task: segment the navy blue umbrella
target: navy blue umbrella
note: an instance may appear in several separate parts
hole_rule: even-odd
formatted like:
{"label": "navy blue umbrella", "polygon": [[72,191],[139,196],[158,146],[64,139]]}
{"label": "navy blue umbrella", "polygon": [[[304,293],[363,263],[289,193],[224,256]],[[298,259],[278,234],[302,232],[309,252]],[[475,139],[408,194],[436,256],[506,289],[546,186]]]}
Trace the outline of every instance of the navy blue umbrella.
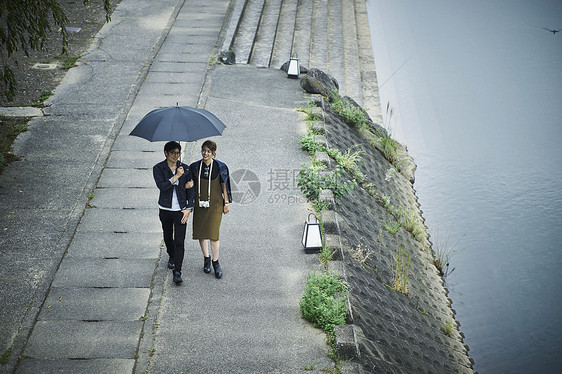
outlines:
{"label": "navy blue umbrella", "polygon": [[153,110],[144,116],[129,135],[136,136],[146,139],[152,142],[159,141],[184,141],[189,142],[208,137],[221,135],[226,126],[213,114],[203,109],[186,106],[176,106],[172,107],[161,108]]}

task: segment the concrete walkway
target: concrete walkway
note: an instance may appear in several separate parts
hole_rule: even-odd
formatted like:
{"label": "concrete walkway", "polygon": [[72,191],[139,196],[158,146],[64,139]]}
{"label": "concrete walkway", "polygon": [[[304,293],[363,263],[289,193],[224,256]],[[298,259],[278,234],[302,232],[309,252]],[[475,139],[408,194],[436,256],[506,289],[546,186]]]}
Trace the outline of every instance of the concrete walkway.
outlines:
{"label": "concrete walkway", "polygon": [[[300,246],[301,228],[309,207],[294,183],[294,175],[308,156],[301,151],[298,141],[306,126],[295,109],[306,102],[299,84],[278,70],[237,65],[212,67],[209,63],[220,41],[230,2],[226,0],[123,0],[81,66],[71,69],[48,103],[46,116],[32,120],[30,130],[18,138],[13,150],[25,158],[5,170],[0,180],[0,241],[1,349],[10,355],[1,372],[33,373],[44,372],[102,373],[297,372],[313,365],[316,370],[332,368],[322,332],[301,319],[298,304],[308,273],[319,267],[317,257],[304,254]],[[218,158],[229,165],[237,195],[230,213],[223,218],[221,260],[224,276],[220,281],[202,272],[202,255],[188,228],[183,285],[175,286],[167,270],[156,206],[157,193],[150,167],[163,158],[163,143],[153,144],[127,135],[141,117],[156,107],[173,105],[177,103],[210,109],[229,126],[218,141]],[[185,160],[197,160],[200,143],[188,145]]]}

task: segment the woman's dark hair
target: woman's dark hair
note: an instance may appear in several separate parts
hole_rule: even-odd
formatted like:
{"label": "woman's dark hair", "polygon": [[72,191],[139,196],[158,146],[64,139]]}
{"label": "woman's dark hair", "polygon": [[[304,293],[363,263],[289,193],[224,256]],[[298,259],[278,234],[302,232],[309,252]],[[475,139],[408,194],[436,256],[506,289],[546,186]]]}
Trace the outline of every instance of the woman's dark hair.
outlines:
{"label": "woman's dark hair", "polygon": [[164,151],[168,153],[174,150],[174,149],[178,149],[181,153],[181,145],[177,142],[173,141],[169,141],[171,142],[166,143],[164,149]]}
{"label": "woman's dark hair", "polygon": [[216,155],[217,145],[214,141],[210,140],[207,140],[202,144],[201,148],[202,150],[204,146],[205,147],[209,148],[213,154],[214,155]]}

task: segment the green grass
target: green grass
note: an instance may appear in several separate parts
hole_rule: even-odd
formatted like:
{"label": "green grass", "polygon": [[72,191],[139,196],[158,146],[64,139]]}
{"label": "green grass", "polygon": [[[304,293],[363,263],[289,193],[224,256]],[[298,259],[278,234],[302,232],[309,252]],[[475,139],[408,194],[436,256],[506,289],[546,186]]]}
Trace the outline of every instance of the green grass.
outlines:
{"label": "green grass", "polygon": [[394,270],[394,276],[392,280],[392,288],[404,294],[408,295],[408,286],[410,265],[411,253],[410,247],[406,250],[404,246],[398,245],[397,242],[396,247],[395,259],[396,263]]}
{"label": "green grass", "polygon": [[315,134],[313,134],[310,130],[309,132],[301,137],[300,141],[301,145],[301,148],[311,155],[312,156],[314,155],[316,151],[322,151],[325,149],[321,145],[316,142],[315,138]]}
{"label": "green grass", "polygon": [[314,108],[318,107],[317,106],[316,104],[313,100],[309,100],[306,105],[304,105],[298,108],[298,111],[302,112],[306,114],[306,119],[304,120],[311,121],[319,121],[323,120],[322,116],[313,113]]}
{"label": "green grass", "polygon": [[45,106],[44,102],[51,96],[53,95],[53,92],[49,91],[43,91],[40,96],[39,99],[32,104],[33,107],[41,107],[39,108],[45,107]]}
{"label": "green grass", "polygon": [[[418,216],[415,210],[405,208],[401,206],[397,208],[389,203],[387,204],[386,202],[382,203],[379,201],[386,209],[396,219],[400,226],[413,235],[414,239],[421,243],[427,235],[425,226]],[[379,200],[383,198],[380,196]]]}
{"label": "green grass", "polygon": [[452,272],[454,269],[450,271],[448,270],[450,258],[452,254],[456,251],[455,245],[452,242],[451,244],[449,235],[440,236],[436,233],[432,235],[433,241],[432,246],[434,253],[434,257],[433,262],[438,271],[441,276],[445,276]]}
{"label": "green grass", "polygon": [[299,304],[303,318],[311,322],[317,327],[322,329],[328,333],[333,333],[335,325],[344,325],[348,311],[347,302],[348,286],[337,275],[330,272],[323,272],[320,274],[313,272],[308,275],[304,293]]}
{"label": "green grass", "polygon": [[340,117],[346,124],[359,130],[366,128],[368,124],[368,120],[364,112],[358,107],[347,101],[340,96],[337,90],[333,90],[332,101],[330,104],[330,108],[336,113],[340,116]]}
{"label": "green grass", "polygon": [[387,222],[385,223],[385,227],[386,231],[393,235],[394,235],[398,232],[400,227],[400,223],[399,223],[395,221],[391,222]]}
{"label": "green grass", "polygon": [[80,56],[65,55],[63,56],[64,58],[62,64],[62,69],[69,69],[76,66],[76,62],[82,57]]}
{"label": "green grass", "polygon": [[320,252],[319,257],[320,261],[323,266],[327,266],[327,263],[333,259],[334,253],[335,252],[333,248],[327,246],[325,242],[325,240],[323,240],[323,244],[322,249]]}
{"label": "green grass", "polygon": [[449,321],[447,321],[444,326],[443,329],[443,333],[447,336],[452,337],[453,333],[453,324]]}
{"label": "green grass", "polygon": [[365,180],[365,175],[362,173],[358,164],[363,161],[362,155],[364,151],[358,150],[352,153],[352,149],[348,149],[344,154],[339,150],[334,148],[330,148],[326,150],[326,151],[330,157],[332,157],[339,165],[350,173],[358,184]]}
{"label": "green grass", "polygon": [[333,193],[336,199],[340,198],[346,194],[351,189],[355,187],[355,182],[346,180],[342,169],[338,167],[326,174],[320,174],[320,172],[326,169],[325,165],[319,162],[314,161],[310,164],[303,164],[303,170],[300,171],[297,179],[297,183],[300,189],[309,200],[314,203],[318,201],[318,197],[321,191],[325,189],[330,189]]}

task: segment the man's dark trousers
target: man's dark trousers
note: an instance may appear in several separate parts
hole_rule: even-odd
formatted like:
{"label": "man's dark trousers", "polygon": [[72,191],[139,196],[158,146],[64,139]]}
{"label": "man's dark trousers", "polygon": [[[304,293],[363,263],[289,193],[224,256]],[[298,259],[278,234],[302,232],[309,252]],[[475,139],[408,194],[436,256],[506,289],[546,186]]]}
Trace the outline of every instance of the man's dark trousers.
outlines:
{"label": "man's dark trousers", "polygon": [[184,255],[184,244],[187,224],[182,224],[181,220],[184,214],[180,211],[171,211],[160,209],[159,216],[162,225],[164,241],[166,246],[168,255],[174,259],[174,264],[175,266],[174,271],[181,271]]}

